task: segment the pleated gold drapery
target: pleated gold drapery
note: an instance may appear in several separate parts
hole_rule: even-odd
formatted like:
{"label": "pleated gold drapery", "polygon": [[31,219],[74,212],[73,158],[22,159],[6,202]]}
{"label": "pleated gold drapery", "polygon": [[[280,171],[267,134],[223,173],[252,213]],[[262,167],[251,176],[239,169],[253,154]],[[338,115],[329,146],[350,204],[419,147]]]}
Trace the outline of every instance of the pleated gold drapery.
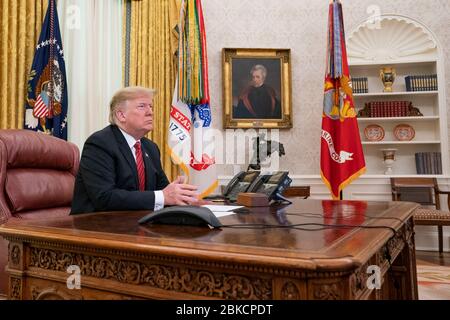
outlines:
{"label": "pleated gold drapery", "polygon": [[27,0],[11,1],[1,0],[0,3],[0,129],[10,129],[23,128],[24,114],[24,105],[26,100],[28,76],[31,66],[35,50],[36,43],[38,39],[47,7],[47,0]]}
{"label": "pleated gold drapery", "polygon": [[[159,146],[163,168],[170,181],[179,173],[177,167],[173,165],[168,152],[167,139],[167,133],[169,122],[169,115],[175,80],[175,66],[173,57],[177,44],[173,30],[177,23],[179,12],[179,3],[175,0],[161,0],[157,1],[147,0],[127,0],[131,6],[130,28],[129,32],[130,38],[129,67],[129,86],[137,85],[156,89],[157,93],[154,98],[154,130],[147,136]],[[124,18],[124,35],[126,35],[126,18]],[[124,14],[126,16],[126,5]]]}

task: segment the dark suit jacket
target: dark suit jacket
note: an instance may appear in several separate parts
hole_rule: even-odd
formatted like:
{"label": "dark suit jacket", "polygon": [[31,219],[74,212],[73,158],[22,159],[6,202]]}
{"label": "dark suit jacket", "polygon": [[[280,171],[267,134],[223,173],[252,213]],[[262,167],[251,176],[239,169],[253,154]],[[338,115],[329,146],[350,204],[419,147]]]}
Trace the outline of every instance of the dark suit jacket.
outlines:
{"label": "dark suit jacket", "polygon": [[87,140],[83,149],[78,172],[75,183],[71,214],[98,211],[129,210],[154,210],[155,196],[153,191],[165,188],[169,182],[161,166],[159,149],[156,144],[146,138],[141,139],[142,148],[146,174],[146,191],[139,191],[137,167],[132,152],[119,128],[115,125],[111,125],[91,135]]}

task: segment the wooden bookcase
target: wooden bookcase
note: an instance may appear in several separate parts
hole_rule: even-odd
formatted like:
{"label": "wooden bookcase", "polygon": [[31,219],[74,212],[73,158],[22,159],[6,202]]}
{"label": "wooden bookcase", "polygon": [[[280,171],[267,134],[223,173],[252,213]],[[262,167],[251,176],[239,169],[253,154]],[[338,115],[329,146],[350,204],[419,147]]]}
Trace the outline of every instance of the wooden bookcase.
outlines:
{"label": "wooden bookcase", "polygon": [[[442,174],[425,176],[449,176],[448,143],[445,96],[445,79],[443,73],[443,61],[439,46],[434,36],[425,26],[414,20],[400,15],[382,15],[377,21],[365,21],[349,34],[347,45],[351,77],[368,77],[368,93],[354,94],[354,100],[357,111],[363,108],[366,103],[377,101],[411,101],[413,106],[419,109],[423,116],[407,117],[385,117],[357,118],[367,166],[366,176],[380,177],[385,175],[385,168],[381,149],[390,148],[396,149],[396,160],[393,167],[393,176],[417,176],[415,157],[415,152],[441,152]],[[438,90],[420,91],[406,91],[405,77],[409,75],[428,75],[437,73],[438,83]],[[395,67],[396,74],[392,92],[383,92],[384,86],[380,78],[380,70],[384,67]],[[399,141],[394,134],[394,128],[400,124],[408,124],[415,130],[415,137],[409,141]],[[364,129],[371,124],[379,125],[384,129],[385,135],[381,141],[369,141],[364,134]]]}

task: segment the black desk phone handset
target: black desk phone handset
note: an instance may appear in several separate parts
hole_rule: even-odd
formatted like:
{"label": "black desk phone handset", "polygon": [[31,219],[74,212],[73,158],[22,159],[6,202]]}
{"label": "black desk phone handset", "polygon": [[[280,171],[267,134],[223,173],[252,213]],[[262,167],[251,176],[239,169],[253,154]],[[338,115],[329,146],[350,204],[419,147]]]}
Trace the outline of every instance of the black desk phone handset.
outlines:
{"label": "black desk phone handset", "polygon": [[208,200],[222,200],[226,199],[232,202],[237,201],[237,195],[242,192],[246,192],[248,188],[251,184],[259,175],[259,171],[252,171],[244,172],[246,171],[241,171],[233,177],[224,189],[222,195],[216,195],[208,196],[203,199]]}
{"label": "black desk phone handset", "polygon": [[279,171],[272,174],[262,174],[261,176],[259,171],[241,171],[232,178],[225,188],[222,195],[218,197],[216,196],[205,197],[204,199],[209,200],[207,199],[225,198],[232,202],[236,201],[238,193],[248,192],[263,193],[267,194],[270,200],[284,201],[289,203],[291,202],[281,195],[285,188],[289,186],[292,181],[288,176],[288,172],[284,171]]}
{"label": "black desk phone handset", "polygon": [[250,186],[255,180],[259,175],[259,171],[252,171],[244,172],[246,171],[241,171],[232,178],[225,188],[223,192],[224,197],[231,201],[237,201],[237,195],[242,192],[246,192]]}
{"label": "black desk phone handset", "polygon": [[289,172],[285,171],[278,171],[272,174],[262,174],[251,184],[247,190],[247,192],[262,193],[266,194],[270,200],[278,201],[291,202],[282,195],[283,191],[291,184],[292,180],[288,175]]}

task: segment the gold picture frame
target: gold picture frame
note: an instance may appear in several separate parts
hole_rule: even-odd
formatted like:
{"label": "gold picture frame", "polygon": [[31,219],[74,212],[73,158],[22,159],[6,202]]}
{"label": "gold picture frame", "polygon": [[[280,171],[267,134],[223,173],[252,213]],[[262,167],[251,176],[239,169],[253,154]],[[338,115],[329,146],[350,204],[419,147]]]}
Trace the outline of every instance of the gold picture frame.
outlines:
{"label": "gold picture frame", "polygon": [[291,67],[290,49],[235,48],[223,48],[222,53],[223,77],[223,122],[224,128],[292,128]]}

